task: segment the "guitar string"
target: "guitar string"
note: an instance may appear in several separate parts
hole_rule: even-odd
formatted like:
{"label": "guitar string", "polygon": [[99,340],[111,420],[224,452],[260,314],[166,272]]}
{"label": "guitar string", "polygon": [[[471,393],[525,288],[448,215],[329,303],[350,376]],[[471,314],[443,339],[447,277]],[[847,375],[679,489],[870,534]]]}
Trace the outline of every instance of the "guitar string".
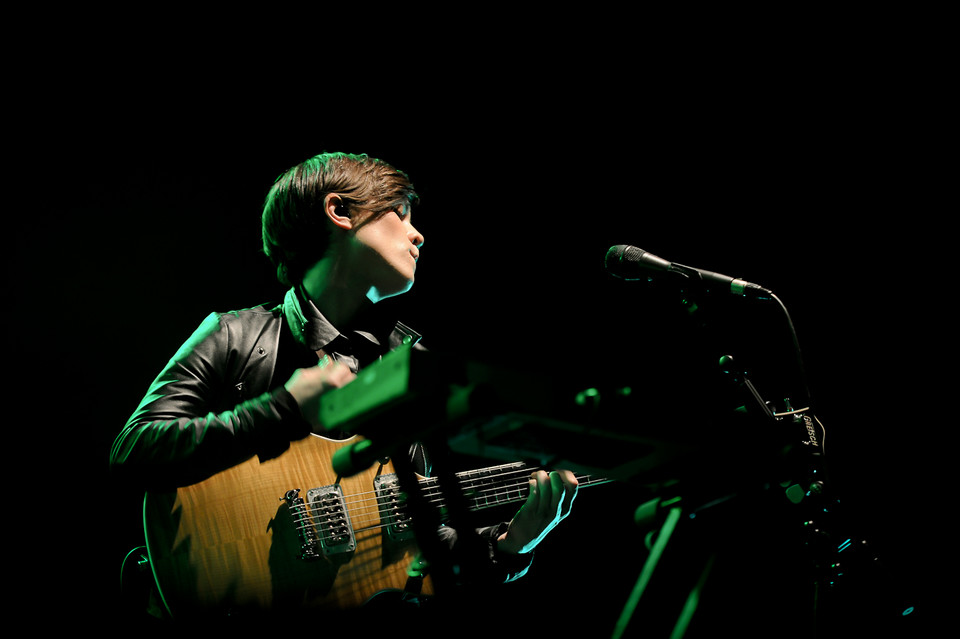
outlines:
{"label": "guitar string", "polygon": [[[375,490],[343,496],[343,505],[350,516],[350,528],[356,533],[405,523],[403,508],[392,503],[384,503],[380,497],[363,497],[367,495],[376,495]],[[523,469],[508,474],[523,473],[522,481],[514,481],[513,485],[501,481],[491,487],[491,482],[497,480],[488,476],[475,478],[461,483],[466,487],[479,484],[481,488],[478,494],[468,497],[469,510],[476,511],[526,499],[525,491],[529,488],[528,469]],[[295,522],[300,530],[311,528],[325,528],[318,520],[331,518],[328,513],[318,512],[322,507],[311,506],[308,513],[294,513]],[[423,481],[428,505],[444,505],[444,496],[435,477]],[[585,476],[577,479],[580,486],[588,486],[609,482],[605,479]],[[334,531],[327,535],[314,535],[320,542],[327,542],[333,538],[343,536]],[[397,488],[393,486],[388,488],[387,499],[398,493]],[[345,517],[333,514],[332,518],[347,521]],[[360,507],[356,505],[365,503],[370,507]],[[373,501],[377,502],[377,509],[373,509]],[[367,525],[374,521],[377,525]]]}
{"label": "guitar string", "polygon": [[[480,476],[460,483],[467,490],[475,489],[478,484],[481,490],[470,498],[476,502],[495,500],[494,504],[483,504],[487,507],[497,506],[504,495],[509,496],[528,487],[529,483],[525,476],[521,482],[509,485],[500,478],[521,473],[527,475],[528,471],[524,469],[500,475],[495,478]],[[369,514],[370,508],[362,509],[360,505],[365,503],[372,507],[372,502],[376,501],[379,507],[378,514],[394,511],[397,507],[392,503],[384,503],[375,490],[342,496],[343,505],[349,507],[350,512],[355,512],[360,515]],[[428,503],[437,503],[436,495],[443,495],[438,478],[429,478],[421,482],[427,497],[434,498],[432,502],[428,499]],[[388,498],[398,493],[396,488],[391,486],[386,494]],[[491,484],[494,480],[499,483]]]}
{"label": "guitar string", "polygon": [[[356,535],[361,533],[373,531],[393,526],[406,524],[406,521],[399,519],[395,521],[388,520],[396,515],[391,514],[385,517],[372,516],[363,521],[363,526],[357,525],[351,520],[350,530]],[[318,534],[314,533],[314,540],[322,542],[330,542],[331,540],[343,537],[343,534],[333,531],[327,534],[322,533]],[[307,523],[300,527],[301,529],[306,528],[314,529],[318,526]],[[475,511],[480,510],[484,507],[469,509]],[[371,525],[366,522],[377,522]],[[304,519],[311,519],[307,517]]]}
{"label": "guitar string", "polygon": [[[342,496],[343,505],[356,508],[358,504],[376,502],[381,503],[378,494],[375,490],[350,494]],[[467,489],[473,489],[478,483],[481,487],[490,486],[492,481],[499,480],[501,484],[505,482],[500,478],[521,473],[526,474],[530,471],[523,469],[497,475],[496,478],[486,477],[478,477],[461,481],[460,485]],[[438,477],[421,480],[420,484],[426,495],[434,496],[441,493]],[[395,495],[397,490],[396,486],[387,486],[387,496]],[[380,510],[389,510],[393,508],[392,504],[387,504]],[[494,490],[501,487],[494,483]],[[456,476],[462,479],[463,475]]]}
{"label": "guitar string", "polygon": [[[524,489],[529,487],[529,481],[521,481],[510,484],[503,484],[493,487],[485,487],[480,489],[475,493],[464,498],[468,501],[477,505],[473,509],[480,509],[497,505],[501,503],[510,503],[512,496],[516,495],[516,500],[525,498]],[[391,488],[389,493],[383,497],[387,500],[385,504],[383,499],[376,499],[378,507],[373,515],[377,517],[383,517],[385,512],[388,518],[395,514],[397,510],[403,508],[390,500],[396,497],[399,493],[398,488]],[[444,505],[445,497],[443,491],[434,483],[423,492],[427,505]],[[354,505],[364,502],[371,507],[371,499],[352,500],[348,505]],[[372,508],[359,508],[358,517],[371,514]],[[490,504],[491,500],[496,503]]]}
{"label": "guitar string", "polygon": [[[350,517],[350,529],[355,533],[364,532],[409,523],[404,512],[399,512],[393,507],[382,507],[377,511],[361,512]],[[298,518],[299,528],[304,529],[308,528],[313,529],[319,528],[328,532],[314,533],[315,538],[322,543],[344,536],[336,530],[342,528],[344,524],[324,527],[323,523],[319,521],[328,517],[322,513],[312,513]],[[477,511],[491,506],[487,505],[469,506],[469,511]],[[436,499],[428,500],[428,504],[438,504],[443,505],[443,499]],[[525,483],[516,485],[519,490],[529,485]]]}
{"label": "guitar string", "polygon": [[[368,522],[376,522],[380,525],[374,528],[402,523],[403,513],[401,507],[392,502],[385,503],[373,490],[344,496],[343,504],[350,515],[351,526],[356,530],[366,530]],[[530,485],[526,480],[509,485],[505,484],[483,490],[467,500],[476,504],[471,510],[479,510],[485,507],[490,507],[510,501],[503,501],[504,496],[517,495],[516,501],[522,498],[521,492]],[[429,482],[424,493],[427,505],[443,505],[443,494],[436,482]],[[317,525],[318,520],[330,518],[327,513],[319,512],[323,507],[313,506],[309,515],[300,516],[300,521],[306,522],[304,526],[311,524]],[[390,487],[386,496],[387,500],[398,494],[397,487]],[[493,499],[497,503],[489,504]]]}
{"label": "guitar string", "polygon": [[[350,518],[351,528],[356,532],[380,528],[404,523],[402,513],[397,514],[398,507],[388,504],[373,512],[372,509],[362,510]],[[521,493],[530,486],[527,480],[509,485],[498,486],[493,489],[493,496],[475,497],[467,500],[475,504],[469,509],[475,511],[494,506],[517,501],[527,498]],[[328,518],[326,513],[312,513],[302,514],[297,519],[301,529],[316,526],[323,528],[315,522],[319,519]],[[607,482],[606,479],[584,478],[579,485],[586,486]],[[443,498],[440,492],[434,490],[433,495],[441,498],[428,499],[428,504],[443,504]],[[357,500],[353,499],[351,505],[363,502],[371,503],[372,499]],[[358,496],[372,493],[368,492],[347,496],[351,498]],[[377,522],[376,526],[367,526],[368,522]],[[320,537],[322,541],[328,541],[322,533]],[[504,495],[510,496],[506,502],[502,499]],[[496,499],[495,503],[490,504],[489,499]],[[431,481],[431,486],[436,488],[436,483]],[[331,535],[337,537],[342,536],[335,533]]]}
{"label": "guitar string", "polygon": [[[462,483],[466,489],[475,489],[479,485],[479,491],[469,496],[468,500],[477,504],[477,510],[527,498],[522,494],[529,486],[529,481],[525,477],[511,484],[501,482],[491,485],[489,478],[476,480]],[[396,510],[397,506],[393,503],[383,503],[383,499],[376,495],[375,491],[365,492],[343,496],[344,505],[353,508],[352,512],[358,512],[362,515],[368,514],[372,509],[372,502],[376,501],[378,506],[377,513]],[[428,497],[427,503],[438,503],[442,502],[444,494],[435,480],[424,484],[426,488],[424,495]],[[581,486],[590,485],[608,481],[604,479],[585,477],[578,480]],[[389,498],[399,493],[396,487],[389,487],[385,497]],[[358,505],[365,503],[371,508],[364,508]],[[366,495],[375,495],[374,497],[358,498]]]}
{"label": "guitar string", "polygon": [[[505,495],[510,495],[529,485],[529,481],[525,476],[520,483],[508,484],[501,480],[494,484],[495,480],[489,477],[481,477],[460,483],[467,489],[475,489],[478,485],[480,489],[473,497],[476,501],[498,499]],[[358,504],[382,501],[376,491],[367,491],[342,496],[343,505],[350,506],[357,508]],[[430,478],[421,482],[427,496],[434,496],[442,494],[436,478]],[[607,481],[608,480],[589,477],[578,478],[580,485],[588,485]],[[386,488],[385,496],[389,497],[398,493],[397,486],[393,485]],[[386,508],[391,509],[395,507],[391,504],[387,504]]]}

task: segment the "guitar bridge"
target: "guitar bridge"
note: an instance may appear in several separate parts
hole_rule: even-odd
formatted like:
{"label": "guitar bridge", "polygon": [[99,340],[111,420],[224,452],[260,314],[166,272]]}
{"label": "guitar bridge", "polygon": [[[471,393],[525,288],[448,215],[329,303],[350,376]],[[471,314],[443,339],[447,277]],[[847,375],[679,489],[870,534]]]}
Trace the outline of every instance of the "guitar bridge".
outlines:
{"label": "guitar bridge", "polygon": [[[323,487],[310,489],[307,493],[306,503],[309,507],[308,520],[303,522],[302,529],[311,531],[308,537],[312,542],[313,547],[324,555],[343,554],[353,552],[356,548],[356,541],[347,509],[345,504],[341,487],[337,484]],[[301,539],[305,537],[301,531]]]}
{"label": "guitar bridge", "polygon": [[396,541],[404,541],[414,537],[414,532],[411,526],[411,517],[406,507],[406,499],[401,489],[399,480],[396,474],[377,475],[374,481],[374,486],[380,514],[381,522],[384,526],[389,539]]}
{"label": "guitar bridge", "polygon": [[291,489],[285,494],[284,499],[287,503],[289,513],[293,521],[294,527],[298,534],[300,541],[300,549],[299,560],[313,560],[319,558],[316,530],[310,521],[310,516],[299,489]]}

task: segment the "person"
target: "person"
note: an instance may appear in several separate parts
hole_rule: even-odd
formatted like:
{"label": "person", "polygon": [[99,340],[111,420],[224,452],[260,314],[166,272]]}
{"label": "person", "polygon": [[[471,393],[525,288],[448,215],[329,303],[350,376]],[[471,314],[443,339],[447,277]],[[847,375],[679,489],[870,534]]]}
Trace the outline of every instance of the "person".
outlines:
{"label": "person", "polygon": [[[338,153],[319,154],[287,170],[274,183],[266,197],[262,215],[263,248],[286,291],[282,303],[209,315],[166,365],[115,440],[110,455],[111,470],[119,480],[154,492],[195,484],[257,456],[261,462],[282,456],[294,442],[316,434],[337,438],[319,422],[318,402],[324,394],[349,385],[363,369],[403,343],[422,350],[421,335],[400,322],[374,320],[370,311],[379,302],[411,290],[425,238],[413,224],[413,209],[420,201],[408,176],[384,161],[365,155]],[[533,471],[529,477],[530,495],[512,518],[474,531],[486,546],[489,569],[482,578],[491,582],[509,582],[524,574],[531,565],[534,548],[570,513],[578,482],[570,471]],[[415,442],[410,448],[410,460],[424,476],[431,472],[429,451]],[[441,537],[452,547],[463,535],[446,529]]]}

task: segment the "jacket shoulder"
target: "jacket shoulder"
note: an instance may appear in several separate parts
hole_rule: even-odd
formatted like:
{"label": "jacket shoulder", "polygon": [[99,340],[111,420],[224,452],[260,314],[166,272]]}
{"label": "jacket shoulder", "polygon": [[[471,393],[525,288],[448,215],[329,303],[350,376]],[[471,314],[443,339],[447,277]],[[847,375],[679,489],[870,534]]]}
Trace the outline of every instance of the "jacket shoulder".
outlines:
{"label": "jacket shoulder", "polygon": [[213,343],[220,343],[222,349],[230,344],[237,346],[250,339],[255,340],[269,330],[270,326],[278,324],[283,318],[282,310],[279,305],[262,304],[257,306],[231,311],[215,311],[208,314],[185,343],[181,347],[174,359],[179,360],[185,356]]}
{"label": "jacket shoulder", "polygon": [[282,305],[276,304],[264,304],[246,308],[223,312],[212,312],[204,321],[225,325],[238,326],[249,325],[254,326],[268,323],[283,318]]}

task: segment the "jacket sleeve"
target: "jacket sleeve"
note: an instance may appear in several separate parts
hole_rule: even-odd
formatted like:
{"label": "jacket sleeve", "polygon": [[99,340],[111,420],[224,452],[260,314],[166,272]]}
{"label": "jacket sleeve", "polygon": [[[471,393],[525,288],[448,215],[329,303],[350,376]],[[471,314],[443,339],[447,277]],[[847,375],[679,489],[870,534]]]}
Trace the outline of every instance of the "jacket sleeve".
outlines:
{"label": "jacket sleeve", "polygon": [[111,469],[123,482],[135,482],[148,489],[167,488],[192,484],[256,455],[265,458],[275,457],[287,449],[291,440],[305,437],[310,430],[293,398],[283,387],[246,399],[242,399],[243,380],[236,377],[250,355],[235,347],[245,341],[231,333],[238,330],[233,314],[214,314],[209,316],[168,363],[152,384],[147,393],[114,442],[110,458]]}
{"label": "jacket sleeve", "polygon": [[441,527],[438,532],[441,540],[453,557],[464,557],[470,559],[462,565],[472,569],[462,571],[460,577],[472,585],[488,585],[511,582],[524,576],[531,566],[534,558],[534,552],[516,555],[503,552],[497,549],[497,538],[506,531],[508,523],[504,522],[496,525],[475,529],[473,536],[464,537],[458,534],[456,530],[446,526]]}

